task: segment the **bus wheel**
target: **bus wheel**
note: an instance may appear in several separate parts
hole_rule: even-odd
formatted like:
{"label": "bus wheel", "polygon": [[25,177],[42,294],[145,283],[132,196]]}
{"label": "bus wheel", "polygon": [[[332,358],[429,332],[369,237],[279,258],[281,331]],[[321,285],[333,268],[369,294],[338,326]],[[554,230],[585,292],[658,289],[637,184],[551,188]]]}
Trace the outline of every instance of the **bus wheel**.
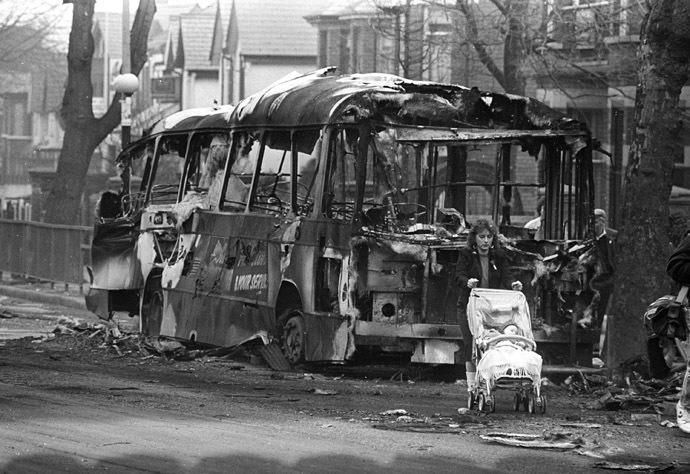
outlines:
{"label": "bus wheel", "polygon": [[141,327],[142,333],[146,336],[159,336],[161,327],[163,312],[163,298],[162,291],[159,289],[152,292],[141,316]]}
{"label": "bus wheel", "polygon": [[304,362],[305,358],[306,336],[304,321],[299,311],[293,311],[291,316],[284,325],[282,339],[282,348],[287,360],[291,365],[295,365]]}

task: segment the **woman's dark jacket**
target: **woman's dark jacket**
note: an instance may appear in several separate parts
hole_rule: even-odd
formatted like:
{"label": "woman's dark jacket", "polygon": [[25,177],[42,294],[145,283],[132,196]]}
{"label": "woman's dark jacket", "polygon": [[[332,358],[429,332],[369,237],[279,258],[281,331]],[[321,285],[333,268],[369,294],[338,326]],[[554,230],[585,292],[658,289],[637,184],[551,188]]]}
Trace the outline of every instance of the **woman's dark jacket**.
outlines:
{"label": "woman's dark jacket", "polygon": [[[482,273],[479,255],[476,249],[465,248],[460,250],[456,271],[455,280],[460,290],[457,305],[465,308],[468,302],[471,289],[466,286],[469,279],[476,278],[481,282],[481,275]],[[491,248],[489,251],[489,288],[496,289],[511,289],[511,284],[516,281],[509,267],[509,262],[506,254],[503,250]]]}

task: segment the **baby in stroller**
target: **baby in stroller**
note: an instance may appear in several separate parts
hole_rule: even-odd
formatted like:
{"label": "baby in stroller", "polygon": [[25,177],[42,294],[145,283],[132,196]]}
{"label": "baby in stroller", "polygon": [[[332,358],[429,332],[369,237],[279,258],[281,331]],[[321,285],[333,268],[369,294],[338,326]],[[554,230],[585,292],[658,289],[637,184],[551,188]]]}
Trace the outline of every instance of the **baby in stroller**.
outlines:
{"label": "baby in stroller", "polygon": [[515,389],[514,407],[517,412],[522,405],[529,413],[534,413],[538,410],[543,414],[546,409],[546,399],[540,392],[542,360],[541,356],[535,352],[536,344],[533,337],[529,309],[524,295],[518,291],[476,288],[471,291],[467,312],[470,329],[473,336],[473,359],[477,368],[477,388],[468,395],[468,408],[477,408],[481,411],[495,411],[495,396],[493,392],[498,389]]}

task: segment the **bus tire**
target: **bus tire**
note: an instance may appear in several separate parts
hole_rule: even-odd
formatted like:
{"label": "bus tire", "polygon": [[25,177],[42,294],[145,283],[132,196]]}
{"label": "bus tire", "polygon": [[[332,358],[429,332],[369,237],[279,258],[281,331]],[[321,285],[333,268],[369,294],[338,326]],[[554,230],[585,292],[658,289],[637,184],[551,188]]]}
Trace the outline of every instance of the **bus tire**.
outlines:
{"label": "bus tire", "polygon": [[160,335],[163,312],[163,297],[161,288],[152,291],[148,297],[148,302],[144,307],[141,316],[141,331],[144,336],[151,336],[155,337]]}
{"label": "bus tire", "polygon": [[282,332],[281,345],[286,358],[291,365],[295,365],[305,362],[306,337],[305,324],[300,310],[291,310]]}

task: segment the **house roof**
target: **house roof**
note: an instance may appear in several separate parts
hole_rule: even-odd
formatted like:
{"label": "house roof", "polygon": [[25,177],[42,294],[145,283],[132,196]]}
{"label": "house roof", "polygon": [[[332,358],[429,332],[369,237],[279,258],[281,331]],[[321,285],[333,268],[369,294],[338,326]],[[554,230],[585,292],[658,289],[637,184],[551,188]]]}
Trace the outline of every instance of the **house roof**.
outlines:
{"label": "house roof", "polygon": [[[407,6],[410,1],[406,0],[330,0],[321,9],[315,8],[306,17],[309,22],[316,22],[326,20],[343,19],[357,17],[369,17],[380,14],[381,10],[383,9]],[[428,0],[412,0],[410,4],[428,4]],[[438,0],[434,3],[451,3],[447,0]]]}
{"label": "house roof", "polygon": [[[94,17],[92,30],[97,47],[102,49],[96,52],[97,57],[106,57],[117,59],[122,59],[122,14],[115,12],[95,12]],[[162,51],[164,47],[167,33],[167,26],[170,20],[166,13],[156,10],[148,39],[148,47],[150,51]],[[130,15],[130,28],[132,27],[136,13],[134,10]]]}
{"label": "house roof", "polygon": [[[222,37],[221,32],[216,29],[217,15],[217,5],[212,5],[206,8],[202,8],[197,5],[189,12],[180,15],[179,24],[178,54],[184,58],[184,67],[189,70],[217,69],[219,62],[219,50],[213,55],[214,34],[218,34],[218,38]],[[177,64],[179,59],[175,58]]]}
{"label": "house roof", "polygon": [[231,12],[222,11],[227,32],[225,39],[229,52],[234,53],[239,46],[242,56],[317,56],[317,31],[305,20],[305,16],[323,8],[328,4],[329,0],[292,0],[288,2],[284,0],[234,0],[230,5],[232,10],[233,5],[236,15],[235,19],[231,17]]}
{"label": "house roof", "polygon": [[368,13],[374,13],[377,6],[368,0],[334,0],[320,9],[313,9],[307,16],[308,21],[324,19],[331,19],[338,18],[345,15],[350,15]]}
{"label": "house roof", "polygon": [[122,29],[122,14],[111,12],[94,12],[93,32],[97,47],[103,49],[95,54],[102,57],[122,58],[122,40],[123,36]]}

